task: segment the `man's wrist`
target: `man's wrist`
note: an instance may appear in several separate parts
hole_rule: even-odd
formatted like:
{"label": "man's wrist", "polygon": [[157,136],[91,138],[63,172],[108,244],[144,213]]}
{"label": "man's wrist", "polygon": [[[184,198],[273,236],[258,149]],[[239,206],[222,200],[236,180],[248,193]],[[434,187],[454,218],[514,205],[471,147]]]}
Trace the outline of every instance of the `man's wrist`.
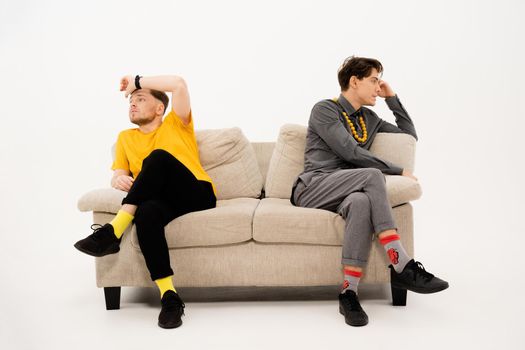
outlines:
{"label": "man's wrist", "polygon": [[134,82],[136,90],[137,89],[142,89],[141,85],[140,84],[140,79],[143,77],[139,75],[136,75],[135,78]]}

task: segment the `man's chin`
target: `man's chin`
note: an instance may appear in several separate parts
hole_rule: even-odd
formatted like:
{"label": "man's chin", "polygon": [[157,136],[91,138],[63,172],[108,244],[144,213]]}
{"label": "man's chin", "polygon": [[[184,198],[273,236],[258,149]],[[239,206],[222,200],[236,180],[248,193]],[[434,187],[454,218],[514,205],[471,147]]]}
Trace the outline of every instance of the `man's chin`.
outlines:
{"label": "man's chin", "polygon": [[143,121],[136,119],[130,118],[130,122],[133,124],[138,125],[136,126],[141,126],[143,123],[144,125]]}

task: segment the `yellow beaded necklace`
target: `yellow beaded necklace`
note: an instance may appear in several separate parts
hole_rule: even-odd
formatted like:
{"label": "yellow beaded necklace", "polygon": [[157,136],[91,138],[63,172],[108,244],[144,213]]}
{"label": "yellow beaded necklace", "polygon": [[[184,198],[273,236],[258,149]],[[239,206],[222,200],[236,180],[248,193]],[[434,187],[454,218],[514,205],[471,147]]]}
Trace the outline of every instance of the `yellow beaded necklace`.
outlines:
{"label": "yellow beaded necklace", "polygon": [[351,130],[353,137],[360,143],[365,143],[367,140],[367,135],[368,137],[366,126],[363,118],[362,115],[359,115],[359,122],[363,132],[363,135],[360,137],[358,134],[354,125],[347,114],[339,103],[337,97],[332,100],[337,103],[341,107],[343,111],[342,112]]}

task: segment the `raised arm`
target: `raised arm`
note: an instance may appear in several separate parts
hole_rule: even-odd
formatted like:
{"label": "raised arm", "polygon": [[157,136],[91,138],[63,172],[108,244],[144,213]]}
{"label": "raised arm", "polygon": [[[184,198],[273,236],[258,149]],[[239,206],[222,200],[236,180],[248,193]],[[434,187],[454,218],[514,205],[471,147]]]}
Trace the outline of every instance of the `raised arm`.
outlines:
{"label": "raised arm", "polygon": [[[147,76],[141,77],[138,81],[141,88],[157,90],[167,92],[171,92],[172,96],[171,103],[172,111],[181,119],[184,124],[188,124],[190,121],[191,114],[190,99],[188,89],[186,83],[182,77],[171,75],[164,75],[162,76]],[[136,76],[128,75],[121,78],[120,91],[125,91],[125,96],[126,98],[137,88],[135,84]]]}
{"label": "raised arm", "polygon": [[394,125],[383,120],[379,129],[379,132],[396,133],[404,133],[412,135],[416,140],[418,139],[414,124],[408,113],[402,104],[398,97],[390,86],[386,81],[380,80],[380,85],[381,91],[378,96],[385,98],[385,102],[394,115],[397,126]]}

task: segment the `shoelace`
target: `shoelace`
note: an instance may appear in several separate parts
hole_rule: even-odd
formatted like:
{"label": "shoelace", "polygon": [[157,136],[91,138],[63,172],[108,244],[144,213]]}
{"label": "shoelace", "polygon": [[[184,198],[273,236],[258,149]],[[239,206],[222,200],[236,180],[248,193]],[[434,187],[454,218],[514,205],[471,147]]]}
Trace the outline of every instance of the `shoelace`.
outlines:
{"label": "shoelace", "polygon": [[182,309],[182,314],[184,314],[184,310],[185,306],[184,302],[181,299],[177,298],[171,298],[167,300],[164,306],[167,311],[172,311],[176,308]]}
{"label": "shoelace", "polygon": [[101,230],[103,226],[104,225],[97,224],[93,224],[92,223],[91,228],[93,231],[93,236],[92,236],[94,240],[97,240],[101,238],[102,231]]}
{"label": "shoelace", "polygon": [[414,279],[415,281],[418,274],[428,281],[435,277],[434,276],[433,274],[426,271],[424,267],[421,262],[416,261],[415,263],[414,274]]}
{"label": "shoelace", "polygon": [[343,303],[351,309],[349,310],[355,310],[359,311],[363,309],[362,308],[357,298],[345,298],[347,297],[343,298]]}

